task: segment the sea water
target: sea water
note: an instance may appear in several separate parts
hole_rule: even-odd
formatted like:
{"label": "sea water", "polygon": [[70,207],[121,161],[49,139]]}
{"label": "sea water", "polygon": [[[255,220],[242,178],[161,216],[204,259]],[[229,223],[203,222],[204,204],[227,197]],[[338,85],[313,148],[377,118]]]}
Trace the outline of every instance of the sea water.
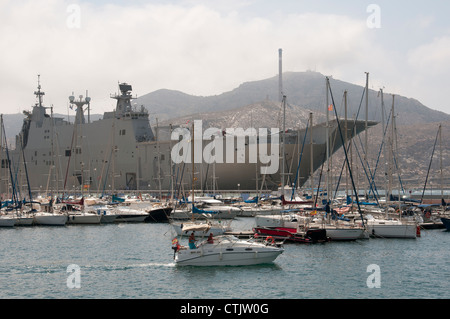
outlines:
{"label": "sea water", "polygon": [[[195,300],[218,299],[375,299],[450,299],[450,233],[441,229],[433,230],[423,230],[417,239],[367,239],[350,242],[331,242],[320,244],[284,244],[285,251],[273,263],[255,266],[225,267],[175,267],[171,245],[174,234],[170,224],[122,223],[102,225],[74,225],[59,227],[47,227],[41,226],[0,228],[0,299],[186,299]],[[251,230],[254,218],[238,218],[231,223],[235,230]]]}

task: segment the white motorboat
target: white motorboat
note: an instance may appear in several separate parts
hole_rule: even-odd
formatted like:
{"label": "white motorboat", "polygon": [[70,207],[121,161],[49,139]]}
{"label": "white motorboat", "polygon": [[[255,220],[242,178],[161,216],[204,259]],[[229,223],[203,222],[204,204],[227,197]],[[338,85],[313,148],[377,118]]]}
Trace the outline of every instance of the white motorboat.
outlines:
{"label": "white motorboat", "polygon": [[16,217],[7,215],[0,215],[0,227],[13,227],[15,225],[16,221]]}
{"label": "white motorboat", "polygon": [[51,226],[62,226],[66,225],[68,218],[67,214],[56,213],[44,212],[38,212],[34,214],[34,224],[38,225]]}
{"label": "white motorboat", "polygon": [[282,247],[269,243],[258,242],[253,239],[249,240],[241,240],[234,236],[230,235],[214,237],[212,244],[206,240],[197,245],[197,249],[191,249],[184,247],[177,247],[175,254],[175,264],[178,266],[241,266],[261,264],[272,263],[284,250]]}

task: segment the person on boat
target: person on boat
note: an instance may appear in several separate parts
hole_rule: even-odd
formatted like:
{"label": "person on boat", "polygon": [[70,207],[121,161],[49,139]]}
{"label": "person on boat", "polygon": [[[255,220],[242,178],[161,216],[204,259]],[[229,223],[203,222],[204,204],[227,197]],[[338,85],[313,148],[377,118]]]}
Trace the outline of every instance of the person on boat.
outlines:
{"label": "person on boat", "polygon": [[180,246],[177,238],[174,238],[172,241],[172,248],[174,251],[174,257],[175,259],[175,255],[177,251],[182,247]]}
{"label": "person on boat", "polygon": [[197,248],[195,244],[195,240],[196,242],[194,233],[193,231],[189,237],[189,248],[191,249],[195,249]]}
{"label": "person on boat", "polygon": [[213,235],[214,234],[210,233],[208,238],[207,241],[208,244],[213,244],[214,242]]}

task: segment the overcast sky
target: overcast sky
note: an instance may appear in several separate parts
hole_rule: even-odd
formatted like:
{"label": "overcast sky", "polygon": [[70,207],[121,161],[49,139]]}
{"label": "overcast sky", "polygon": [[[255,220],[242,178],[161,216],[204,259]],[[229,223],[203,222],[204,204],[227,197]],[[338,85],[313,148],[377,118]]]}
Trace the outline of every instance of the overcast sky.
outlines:
{"label": "overcast sky", "polygon": [[430,108],[450,113],[446,95],[450,85],[447,76],[450,72],[450,4],[449,0],[407,1],[316,0],[312,1],[290,0],[174,0],[124,1],[0,0],[0,40],[1,46],[0,71],[1,113],[6,114],[30,110],[36,100],[33,94],[37,85],[37,75],[41,74],[41,84],[45,92],[44,103],[48,106],[53,105],[55,112],[67,114],[68,95],[85,95],[87,89],[92,99],[92,113],[100,113],[112,110],[115,100],[110,99],[110,94],[117,92],[117,82],[127,82],[133,85],[133,93],[139,96],[163,88],[179,90],[189,94],[206,96],[230,91],[244,82],[264,79],[278,74],[278,49],[283,48],[283,71],[314,70],[341,80],[364,85],[366,72],[370,72],[370,88],[377,90],[383,86],[386,92],[415,98]]}

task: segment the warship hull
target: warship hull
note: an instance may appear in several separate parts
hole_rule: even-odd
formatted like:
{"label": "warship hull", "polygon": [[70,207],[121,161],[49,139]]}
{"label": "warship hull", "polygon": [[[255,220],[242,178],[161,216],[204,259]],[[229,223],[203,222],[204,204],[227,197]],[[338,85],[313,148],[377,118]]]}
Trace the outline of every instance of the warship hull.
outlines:
{"label": "warship hull", "polygon": [[[193,182],[196,190],[237,190],[276,189],[281,183],[281,161],[275,174],[261,174],[262,162],[250,163],[247,159],[244,163],[198,163],[194,165],[195,177],[192,181],[192,164],[188,163],[175,164],[171,157],[171,151],[177,141],[170,140],[173,127],[157,127],[154,133],[149,121],[148,111],[142,107],[138,110],[131,107],[131,85],[121,84],[120,89],[122,94],[111,97],[118,100],[115,111],[105,113],[102,119],[94,121],[85,118],[83,106],[90,103],[89,99],[76,101],[71,96],[71,103],[77,107],[75,121],[71,122],[47,113],[41,99],[43,94],[38,86],[36,94],[39,99],[31,112],[26,112],[22,130],[16,138],[16,148],[8,152],[8,159],[2,151],[2,176],[7,176],[8,163],[14,166],[19,180],[16,185],[30,185],[31,190],[37,192],[78,192],[105,193],[113,191],[157,191],[164,192],[171,191],[190,190]],[[284,158],[285,164],[286,182],[291,183],[296,179],[298,187],[305,184],[311,173],[311,165],[315,171],[326,161],[326,138],[328,134],[332,154],[343,146],[336,121],[331,121],[328,130],[324,122],[308,130],[289,131],[286,135]],[[365,130],[364,121],[350,121],[348,127],[349,138]],[[243,152],[248,160],[252,148],[246,142]],[[11,184],[1,182],[1,193],[6,193]],[[203,141],[203,147],[212,141]],[[258,147],[265,146],[258,142]],[[268,141],[267,148],[271,147]]]}

